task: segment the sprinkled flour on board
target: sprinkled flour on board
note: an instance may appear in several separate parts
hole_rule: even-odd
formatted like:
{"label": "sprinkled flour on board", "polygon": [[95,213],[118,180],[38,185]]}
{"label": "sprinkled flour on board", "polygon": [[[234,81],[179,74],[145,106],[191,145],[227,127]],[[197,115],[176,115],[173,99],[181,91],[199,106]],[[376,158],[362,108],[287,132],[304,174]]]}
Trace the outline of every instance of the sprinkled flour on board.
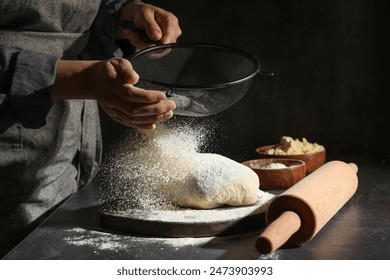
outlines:
{"label": "sprinkled flour on board", "polygon": [[194,226],[197,224],[208,223],[220,223],[231,220],[237,221],[256,213],[264,213],[270,202],[274,197],[274,195],[269,193],[264,193],[256,203],[252,205],[240,207],[233,207],[210,209],[204,210],[184,208],[177,208],[174,210],[147,211],[138,209],[129,209],[121,211],[115,211],[115,215],[120,216],[130,217],[133,219],[140,219],[146,221],[154,221],[172,223],[180,223],[180,222]]}

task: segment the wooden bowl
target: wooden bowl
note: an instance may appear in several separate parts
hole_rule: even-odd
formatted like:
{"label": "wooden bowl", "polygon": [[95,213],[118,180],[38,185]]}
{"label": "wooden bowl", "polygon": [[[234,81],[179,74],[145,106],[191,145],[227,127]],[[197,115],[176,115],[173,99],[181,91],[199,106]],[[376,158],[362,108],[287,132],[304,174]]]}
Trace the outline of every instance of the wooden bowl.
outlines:
{"label": "wooden bowl", "polygon": [[305,162],[306,166],[306,174],[308,174],[312,172],[317,169],[325,163],[326,159],[326,153],[325,149],[321,151],[312,153],[301,154],[293,155],[277,155],[269,154],[268,155],[267,150],[274,148],[275,148],[276,145],[266,145],[268,146],[263,146],[256,149],[259,158],[278,158],[301,160]]}
{"label": "wooden bowl", "polygon": [[[248,160],[241,163],[251,168],[258,176],[260,180],[260,189],[268,190],[271,189],[286,189],[290,187],[305,177],[306,173],[306,166],[304,161],[300,160],[290,159],[269,158],[259,159]],[[273,169],[266,168],[271,164],[275,164],[276,163],[280,163],[286,166],[281,168]]]}

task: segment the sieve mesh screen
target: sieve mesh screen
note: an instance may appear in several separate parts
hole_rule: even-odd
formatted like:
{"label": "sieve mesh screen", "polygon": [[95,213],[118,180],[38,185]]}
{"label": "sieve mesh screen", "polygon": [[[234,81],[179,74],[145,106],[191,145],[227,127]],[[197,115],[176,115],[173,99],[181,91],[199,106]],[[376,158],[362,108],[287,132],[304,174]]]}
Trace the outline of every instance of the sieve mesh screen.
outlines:
{"label": "sieve mesh screen", "polygon": [[194,43],[162,45],[146,49],[135,54],[130,59],[134,69],[140,76],[139,86],[143,88],[160,90],[166,92],[168,96],[176,102],[177,108],[174,113],[181,115],[202,116],[214,114],[224,110],[236,103],[248,91],[252,79],[260,70],[260,64],[255,56],[241,49],[220,45],[200,43]]}

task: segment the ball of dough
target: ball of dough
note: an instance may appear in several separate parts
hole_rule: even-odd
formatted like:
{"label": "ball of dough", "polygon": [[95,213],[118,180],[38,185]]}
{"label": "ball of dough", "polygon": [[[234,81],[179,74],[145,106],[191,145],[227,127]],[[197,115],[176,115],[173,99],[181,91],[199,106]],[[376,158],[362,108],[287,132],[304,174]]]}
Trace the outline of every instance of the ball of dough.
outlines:
{"label": "ball of dough", "polygon": [[225,205],[234,206],[240,206],[254,204],[259,198],[259,187],[260,183],[257,174],[250,168],[228,158],[217,154],[205,154],[197,154],[197,159],[192,169],[187,175],[185,179],[172,194],[170,200],[179,205],[185,207],[205,209],[220,207]]}

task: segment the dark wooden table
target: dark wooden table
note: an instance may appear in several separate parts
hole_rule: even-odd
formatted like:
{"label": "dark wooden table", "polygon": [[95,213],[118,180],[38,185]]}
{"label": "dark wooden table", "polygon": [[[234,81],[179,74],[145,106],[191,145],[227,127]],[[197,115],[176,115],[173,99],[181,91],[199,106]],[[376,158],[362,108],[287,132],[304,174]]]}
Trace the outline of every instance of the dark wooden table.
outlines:
{"label": "dark wooden table", "polygon": [[254,243],[261,229],[242,234],[220,237],[194,238],[158,238],[110,232],[101,227],[97,210],[101,203],[97,198],[95,186],[91,185],[81,190],[70,198],[61,206],[43,223],[37,228],[7,255],[3,259],[167,259],[301,259],[305,260],[316,259],[386,259],[390,259],[390,163],[382,158],[369,158],[361,156],[353,157],[339,157],[338,159],[348,162],[353,161],[359,166],[359,184],[357,192],[347,204],[336,214],[314,238],[299,248],[282,248],[268,255],[261,255],[255,250]]}

